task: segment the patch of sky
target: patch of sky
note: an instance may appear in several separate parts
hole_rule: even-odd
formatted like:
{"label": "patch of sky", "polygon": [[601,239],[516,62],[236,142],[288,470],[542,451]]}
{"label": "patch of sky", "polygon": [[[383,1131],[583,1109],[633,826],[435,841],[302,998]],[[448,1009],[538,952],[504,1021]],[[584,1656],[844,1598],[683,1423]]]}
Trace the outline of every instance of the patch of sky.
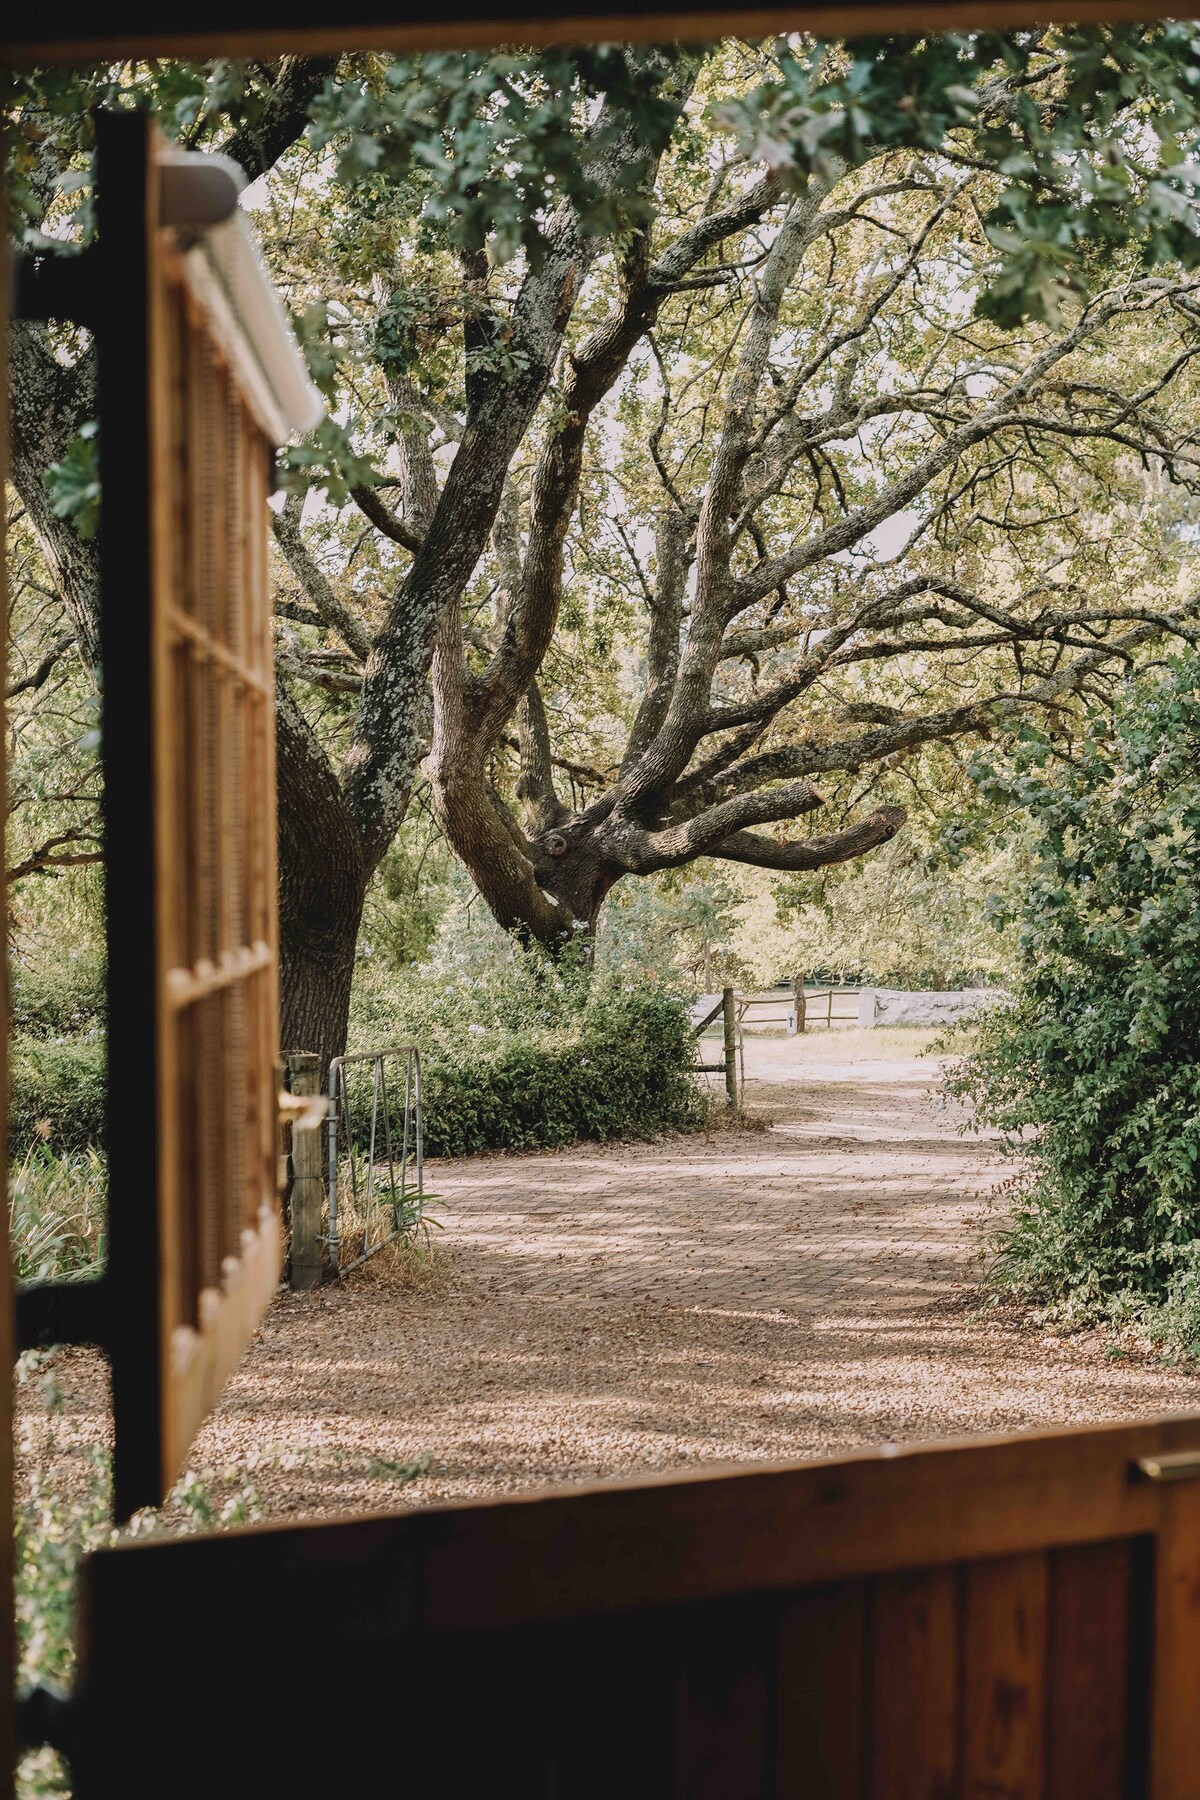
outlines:
{"label": "patch of sky", "polygon": [[920,514],[909,507],[895,513],[876,527],[865,544],[878,562],[888,562],[894,560],[903,550],[909,539],[920,523]]}

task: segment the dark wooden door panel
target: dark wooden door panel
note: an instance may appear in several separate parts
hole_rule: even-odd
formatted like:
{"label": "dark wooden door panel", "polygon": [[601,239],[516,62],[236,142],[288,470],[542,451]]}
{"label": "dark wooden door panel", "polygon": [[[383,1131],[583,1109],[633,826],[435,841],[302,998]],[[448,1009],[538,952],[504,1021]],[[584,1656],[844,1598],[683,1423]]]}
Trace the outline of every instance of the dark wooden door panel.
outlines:
{"label": "dark wooden door panel", "polygon": [[871,1800],[953,1800],[958,1791],[956,1772],[960,1677],[958,1570],[952,1566],[879,1580],[873,1587],[872,1604],[869,1756]]}
{"label": "dark wooden door panel", "polygon": [[677,1696],[673,1792],[674,1800],[756,1800],[769,1791],[772,1749],[770,1724],[778,1669],[778,1605],[772,1598],[706,1608],[693,1616],[683,1637]]}
{"label": "dark wooden door panel", "polygon": [[1045,1788],[1047,1795],[1087,1794],[1094,1800],[1121,1800],[1130,1793],[1130,1749],[1135,1766],[1145,1762],[1145,1699],[1136,1682],[1130,1684],[1135,1664],[1147,1665],[1150,1647],[1148,1637],[1151,1573],[1144,1547],[1135,1541],[1092,1545],[1050,1554],[1048,1592],[1047,1766]]}
{"label": "dark wooden door panel", "polygon": [[864,1684],[867,1661],[868,1590],[866,1582],[854,1581],[788,1598],[780,1620],[775,1729],[776,1757],[776,1791],[780,1796],[805,1794],[807,1800],[861,1800],[866,1732]]}
{"label": "dark wooden door panel", "polygon": [[[161,1767],[145,1750],[144,1720],[191,1745],[173,1792],[258,1796],[265,1791],[434,1792],[447,1800],[510,1792],[561,1800],[1003,1800],[1200,1800],[1200,1761],[1190,1754],[1195,1707],[1194,1611],[1200,1602],[1200,1482],[1164,1487],[1142,1477],[1137,1462],[1178,1443],[1188,1427],[1149,1424],[656,1483],[565,1491],[525,1500],[172,1542],[138,1542],[94,1556],[87,1567],[78,1796],[108,1795],[107,1756],[121,1743],[129,1793],[157,1792]],[[253,1691],[265,1718],[286,1718],[300,1669],[344,1678],[347,1706],[332,1729],[278,1734],[230,1764],[221,1744],[196,1726],[219,1694]],[[865,1545],[863,1519],[896,1521]],[[960,1496],[952,1532],[937,1496]]]}
{"label": "dark wooden door panel", "polygon": [[967,1800],[1044,1800],[1048,1613],[1048,1557],[1036,1554],[975,1564],[964,1571],[962,1601],[962,1793]]}

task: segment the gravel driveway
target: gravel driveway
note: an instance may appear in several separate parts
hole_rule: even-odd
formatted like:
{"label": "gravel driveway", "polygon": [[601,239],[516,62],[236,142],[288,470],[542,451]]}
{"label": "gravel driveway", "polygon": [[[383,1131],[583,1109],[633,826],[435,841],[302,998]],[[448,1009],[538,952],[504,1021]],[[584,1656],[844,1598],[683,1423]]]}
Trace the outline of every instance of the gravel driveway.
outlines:
{"label": "gravel driveway", "polygon": [[[1200,1380],[1146,1357],[1116,1356],[1093,1337],[1061,1339],[973,1308],[980,1252],[995,1219],[987,1198],[1002,1178],[988,1144],[960,1137],[918,1033],[849,1031],[747,1045],[747,1104],[760,1127],[651,1144],[472,1159],[430,1166],[439,1196],[441,1281],[430,1291],[405,1292],[371,1270],[314,1296],[280,1296],[194,1451],[193,1464],[222,1482],[249,1480],[270,1517],[513,1492],[530,1486],[718,1461],[825,1456],[853,1446],[1191,1409],[1200,1405]],[[104,1430],[95,1361],[76,1352],[62,1359],[67,1406],[54,1428],[58,1455]],[[404,1485],[405,1468],[426,1458],[426,1472]]]}

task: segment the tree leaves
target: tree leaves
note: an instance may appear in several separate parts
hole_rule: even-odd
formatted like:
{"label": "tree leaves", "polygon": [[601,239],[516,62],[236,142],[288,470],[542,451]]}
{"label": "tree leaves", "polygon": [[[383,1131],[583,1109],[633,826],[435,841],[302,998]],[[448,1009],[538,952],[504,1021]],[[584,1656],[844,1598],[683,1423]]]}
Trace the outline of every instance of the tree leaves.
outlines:
{"label": "tree leaves", "polygon": [[51,465],[44,476],[51,495],[52,511],[56,517],[70,520],[81,539],[92,539],[98,531],[100,516],[100,488],[98,421],[85,422],[62,461]]}
{"label": "tree leaves", "polygon": [[973,1099],[981,1119],[999,1126],[1024,1164],[1020,1205],[1005,1249],[1004,1278],[1084,1315],[1159,1300],[1183,1272],[1190,1286],[1191,1334],[1196,1332],[1200,1236],[1200,1008],[1200,660],[1190,653],[1129,689],[1111,717],[1098,712],[1067,762],[1044,735],[1029,730],[1006,762],[978,765],[977,776],[991,798],[1021,809],[1033,824],[1033,865],[1027,889],[1013,910],[1020,929],[1021,969],[1013,1007],[982,1022],[978,1048],[958,1070],[953,1086]]}
{"label": "tree leaves", "polygon": [[1168,22],[1149,26],[1066,27],[1017,33],[947,33],[920,39],[872,36],[847,43],[780,44],[776,53],[777,74],[719,112],[746,157],[785,172],[798,187],[841,166],[857,167],[886,149],[916,149],[965,157],[997,172],[1001,187],[984,227],[997,254],[994,278],[978,301],[978,313],[1010,328],[1031,317],[1058,324],[1065,295],[1092,291],[1090,252],[1132,250],[1146,267],[1169,260],[1190,268],[1200,262],[1200,222],[1192,157],[1200,137],[1200,38],[1194,25]]}
{"label": "tree leaves", "polygon": [[[501,266],[523,251],[533,267],[542,261],[545,217],[562,200],[572,205],[585,233],[615,237],[649,216],[641,175],[650,158],[667,144],[679,109],[662,88],[680,52],[603,47],[505,55],[470,52],[396,58],[379,70],[330,79],[315,106],[311,140],[318,146],[339,145],[339,177],[350,186],[379,173],[404,183],[417,173],[425,218],[443,229],[452,245],[467,254],[484,251],[492,263]],[[631,163],[616,184],[599,175],[618,139],[630,132],[645,149],[645,163]]]}

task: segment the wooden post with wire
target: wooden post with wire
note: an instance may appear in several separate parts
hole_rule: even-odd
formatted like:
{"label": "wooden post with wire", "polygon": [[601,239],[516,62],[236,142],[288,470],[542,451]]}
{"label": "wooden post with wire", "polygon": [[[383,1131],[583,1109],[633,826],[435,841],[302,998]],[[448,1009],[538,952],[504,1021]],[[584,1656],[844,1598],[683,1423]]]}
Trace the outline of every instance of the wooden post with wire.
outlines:
{"label": "wooden post with wire", "polygon": [[737,1042],[737,1025],[735,1005],[735,989],[725,986],[722,990],[722,1007],[724,1050],[723,1055],[727,1099],[730,1107],[736,1109],[738,1102]]}
{"label": "wooden post with wire", "polygon": [[[293,1291],[307,1291],[320,1285],[323,1271],[323,1252],[321,1232],[324,1191],[321,1128],[298,1116],[292,1123],[289,1168],[290,1285]],[[290,1092],[297,1097],[317,1097],[320,1093],[321,1058],[312,1052],[291,1052],[286,1058]]]}

